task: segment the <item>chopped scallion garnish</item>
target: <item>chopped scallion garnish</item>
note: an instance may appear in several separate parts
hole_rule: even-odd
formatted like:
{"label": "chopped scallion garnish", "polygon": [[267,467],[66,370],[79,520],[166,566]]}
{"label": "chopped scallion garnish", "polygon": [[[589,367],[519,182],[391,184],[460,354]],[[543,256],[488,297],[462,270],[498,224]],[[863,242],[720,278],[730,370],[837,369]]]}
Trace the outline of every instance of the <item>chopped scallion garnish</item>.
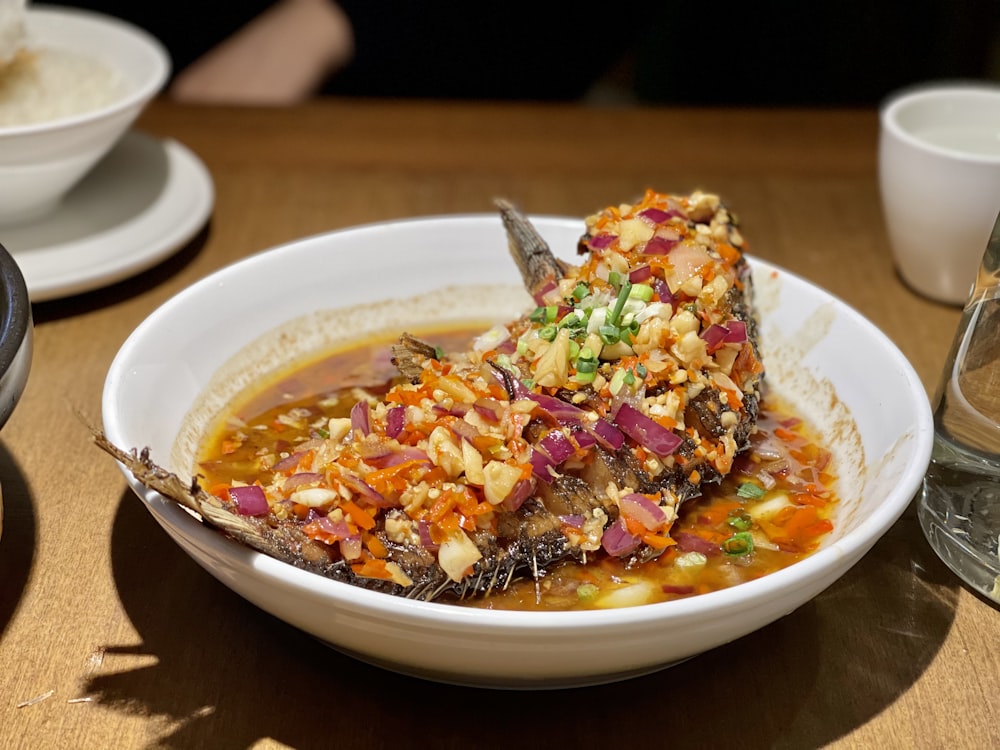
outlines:
{"label": "chopped scallion garnish", "polygon": [[613,345],[619,341],[621,332],[617,326],[611,325],[602,325],[598,330],[599,337],[604,345]]}
{"label": "chopped scallion garnish", "polygon": [[579,282],[572,292],[572,296],[574,300],[579,301],[589,294],[590,290],[588,285],[584,282]]}
{"label": "chopped scallion garnish", "polygon": [[548,342],[555,341],[558,331],[555,325],[547,325],[538,330],[538,337]]}
{"label": "chopped scallion garnish", "polygon": [[632,286],[631,282],[625,280],[619,292],[613,309],[609,314],[607,319],[610,324],[615,325],[618,323],[621,314],[630,292]]}
{"label": "chopped scallion garnish", "polygon": [[654,291],[651,286],[644,284],[634,284],[629,292],[629,296],[634,299],[638,299],[645,302],[651,301],[653,296]]}
{"label": "chopped scallion garnish", "polygon": [[752,482],[742,482],[737,490],[737,495],[742,498],[757,499],[761,498],[766,494],[766,490],[762,487]]}
{"label": "chopped scallion garnish", "polygon": [[736,557],[747,555],[753,552],[754,544],[750,532],[742,531],[725,540],[721,545],[721,549],[725,554]]}
{"label": "chopped scallion garnish", "polygon": [[752,525],[752,519],[747,513],[741,513],[743,514],[732,516],[727,520],[727,524],[739,531],[748,531]]}

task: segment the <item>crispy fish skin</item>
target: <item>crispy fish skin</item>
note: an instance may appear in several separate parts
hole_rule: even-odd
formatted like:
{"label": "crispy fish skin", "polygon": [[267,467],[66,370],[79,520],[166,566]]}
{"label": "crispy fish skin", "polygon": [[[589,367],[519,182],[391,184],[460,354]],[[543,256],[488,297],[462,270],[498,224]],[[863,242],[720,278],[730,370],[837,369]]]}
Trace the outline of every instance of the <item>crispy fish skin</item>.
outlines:
{"label": "crispy fish skin", "polygon": [[497,201],[512,255],[538,308],[481,336],[468,351],[444,357],[435,348],[406,333],[393,348],[393,360],[407,382],[394,386],[379,403],[360,402],[350,419],[330,420],[329,437],[304,442],[256,481],[270,506],[266,515],[246,515],[232,489],[217,498],[155,466],[146,454],[124,453],[97,436],[96,443],[126,465],[141,482],[189,508],[237,540],[301,568],[373,590],[425,600],[489,594],[526,575],[538,579],[552,563],[610,553],[631,563],[656,558],[670,543],[669,533],[679,505],[725,475],[755,425],[763,375],[751,302],[751,281],[742,238],[728,209],[713,195],[668,196],[648,191],[638,203],[609,208],[588,218],[578,249],[585,261],[577,267],[556,259],[529,222],[506,201]]}

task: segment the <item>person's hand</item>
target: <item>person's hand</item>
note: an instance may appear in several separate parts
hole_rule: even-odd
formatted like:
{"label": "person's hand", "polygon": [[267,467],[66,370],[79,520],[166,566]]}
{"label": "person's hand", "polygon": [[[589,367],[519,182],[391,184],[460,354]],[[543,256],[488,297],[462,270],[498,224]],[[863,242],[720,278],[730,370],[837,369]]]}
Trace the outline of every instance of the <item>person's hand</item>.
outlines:
{"label": "person's hand", "polygon": [[312,96],[328,75],[348,62],[353,53],[353,35],[349,19],[332,0],[279,0],[274,5],[178,74],[169,92],[174,99],[185,102],[248,105],[288,105]]}

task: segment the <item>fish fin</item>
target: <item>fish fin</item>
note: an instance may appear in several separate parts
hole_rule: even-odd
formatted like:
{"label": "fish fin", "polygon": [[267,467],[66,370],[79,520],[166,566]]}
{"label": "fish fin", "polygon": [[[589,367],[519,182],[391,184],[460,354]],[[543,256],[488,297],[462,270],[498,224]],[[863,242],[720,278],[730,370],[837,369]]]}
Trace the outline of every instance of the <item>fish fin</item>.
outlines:
{"label": "fish fin", "polygon": [[510,253],[518,268],[529,292],[536,294],[565,276],[566,266],[554,256],[549,247],[531,223],[508,201],[498,198],[494,202],[499,211],[507,236]]}

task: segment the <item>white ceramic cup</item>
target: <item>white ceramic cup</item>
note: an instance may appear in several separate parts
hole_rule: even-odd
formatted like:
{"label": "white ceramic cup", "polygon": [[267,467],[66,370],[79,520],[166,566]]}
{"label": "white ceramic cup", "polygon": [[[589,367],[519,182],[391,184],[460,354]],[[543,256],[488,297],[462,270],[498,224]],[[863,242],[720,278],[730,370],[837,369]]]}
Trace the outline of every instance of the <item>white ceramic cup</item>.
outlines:
{"label": "white ceramic cup", "polygon": [[880,109],[879,170],[881,199],[894,261],[904,281],[916,291],[935,300],[952,304],[966,303],[994,223],[1000,211],[1000,86],[981,84],[927,85],[904,90],[888,98]]}

